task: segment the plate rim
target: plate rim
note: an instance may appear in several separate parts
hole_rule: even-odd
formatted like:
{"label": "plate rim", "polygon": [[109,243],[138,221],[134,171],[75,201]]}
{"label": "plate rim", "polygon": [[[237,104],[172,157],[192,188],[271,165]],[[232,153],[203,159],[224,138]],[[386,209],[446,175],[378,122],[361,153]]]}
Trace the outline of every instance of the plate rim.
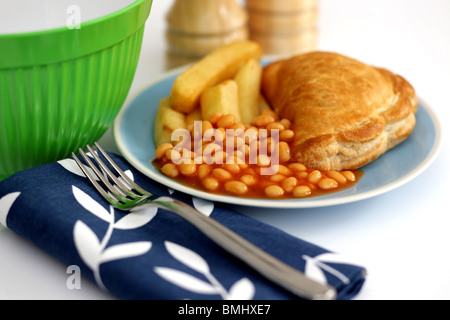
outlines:
{"label": "plate rim", "polygon": [[171,189],[199,198],[210,201],[235,205],[239,206],[261,208],[291,209],[320,208],[348,204],[376,197],[401,187],[412,181],[429,168],[439,155],[443,144],[441,123],[436,113],[421,97],[417,97],[420,105],[424,108],[434,124],[435,134],[434,144],[429,154],[416,168],[406,175],[395,181],[387,185],[359,194],[348,195],[342,198],[323,199],[311,198],[313,200],[297,199],[278,200],[246,198],[223,195],[218,195],[209,193],[189,187],[163,176],[158,175],[146,167],[129,151],[124,142],[120,128],[123,117],[135,100],[146,91],[161,81],[178,74],[189,67],[189,65],[170,70],[165,72],[137,90],[133,95],[129,97],[116,118],[113,124],[113,135],[116,146],[126,160],[136,169],[148,178],[153,180]]}

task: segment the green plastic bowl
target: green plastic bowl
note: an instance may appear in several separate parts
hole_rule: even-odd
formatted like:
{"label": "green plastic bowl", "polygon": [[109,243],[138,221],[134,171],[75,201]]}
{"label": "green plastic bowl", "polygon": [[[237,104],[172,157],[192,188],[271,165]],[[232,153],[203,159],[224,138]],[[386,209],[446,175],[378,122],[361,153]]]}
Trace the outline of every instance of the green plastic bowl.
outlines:
{"label": "green plastic bowl", "polygon": [[66,26],[54,29],[24,33],[0,34],[0,181],[17,172],[65,158],[77,149],[100,139],[113,122],[128,95],[136,69],[141,48],[145,23],[150,13],[152,0],[136,0],[124,8],[104,16],[81,23],[75,28]]}

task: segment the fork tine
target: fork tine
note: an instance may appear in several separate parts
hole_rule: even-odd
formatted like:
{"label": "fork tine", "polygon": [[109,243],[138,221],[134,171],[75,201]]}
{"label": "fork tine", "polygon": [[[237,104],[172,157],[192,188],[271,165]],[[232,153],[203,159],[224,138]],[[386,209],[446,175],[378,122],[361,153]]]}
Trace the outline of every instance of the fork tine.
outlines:
{"label": "fork tine", "polygon": [[116,188],[114,188],[105,176],[101,173],[97,167],[90,159],[82,149],[80,147],[79,151],[82,156],[86,162],[91,168],[106,187],[110,193],[112,193],[116,199],[120,202],[125,202],[126,200],[126,194]]}
{"label": "fork tine", "polygon": [[133,201],[137,197],[143,197],[141,196],[143,195],[134,193],[131,187],[126,185],[115,176],[108,167],[97,154],[92,148],[92,147],[88,145],[87,148],[90,152],[96,161],[99,166],[106,174],[117,186],[121,190],[117,190],[126,197],[127,196],[133,199]]}
{"label": "fork tine", "polygon": [[98,143],[95,143],[95,145],[109,163],[118,173],[130,186],[143,195],[149,195],[149,192],[143,189],[127,176],[120,168],[110,157],[99,145]]}
{"label": "fork tine", "polygon": [[75,154],[76,153],[72,153],[72,157],[76,162],[79,167],[85,175],[90,181],[101,195],[110,203],[114,205],[120,204],[119,203],[119,201],[112,196],[102,187],[100,185],[92,175],[85,167],[83,164]]}

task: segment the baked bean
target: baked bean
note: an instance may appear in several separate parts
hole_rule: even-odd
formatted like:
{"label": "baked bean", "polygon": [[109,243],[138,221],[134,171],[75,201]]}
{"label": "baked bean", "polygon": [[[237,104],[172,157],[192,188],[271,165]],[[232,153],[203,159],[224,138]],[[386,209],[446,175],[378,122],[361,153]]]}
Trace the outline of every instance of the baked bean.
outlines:
{"label": "baked bean", "polygon": [[223,128],[218,128],[215,133],[214,137],[216,142],[221,142],[225,141],[226,137],[226,130]]}
{"label": "baked bean", "polygon": [[222,167],[229,172],[234,175],[236,175],[240,173],[241,169],[237,163],[233,163],[235,164],[226,164]]}
{"label": "baked bean", "polygon": [[226,162],[228,158],[228,154],[224,151],[217,151],[212,158],[213,159],[213,163],[218,164],[222,164],[226,163]]}
{"label": "baked bean", "polygon": [[284,181],[286,178],[286,176],[280,174],[277,174],[270,176],[270,181],[275,182],[279,182],[277,183]]}
{"label": "baked bean", "polygon": [[242,195],[248,192],[248,186],[244,183],[240,181],[229,181],[225,183],[225,190],[230,193],[238,195]]}
{"label": "baked bean", "polygon": [[294,189],[292,193],[294,197],[298,198],[302,198],[310,196],[312,193],[312,191],[310,187],[302,185],[295,188]]}
{"label": "baked bean", "polygon": [[243,169],[247,169],[249,166],[250,165],[244,162],[243,163],[239,162],[238,163],[239,168],[243,170]]}
{"label": "baked bean", "polygon": [[285,130],[280,133],[280,140],[288,142],[293,140],[295,135],[294,131],[290,130]]}
{"label": "baked bean", "polygon": [[212,191],[217,191],[220,187],[220,183],[217,179],[213,177],[210,177],[203,180],[203,184],[207,190]]}
{"label": "baked bean", "polygon": [[245,153],[240,150],[235,150],[233,154],[228,160],[229,160],[228,162],[239,164],[245,164]]}
{"label": "baked bean", "polygon": [[192,161],[196,156],[194,152],[187,149],[183,149],[181,155],[181,160],[180,158],[181,163],[191,163],[194,161]]}
{"label": "baked bean", "polygon": [[203,149],[202,153],[204,154],[202,155],[212,155],[218,152],[222,151],[222,149],[220,145],[215,143],[209,143],[205,145],[204,145],[202,149]]}
{"label": "baked bean", "polygon": [[347,180],[344,175],[336,171],[327,171],[326,174],[328,177],[333,179],[339,183],[339,184],[343,184],[347,183]]}
{"label": "baked bean", "polygon": [[156,149],[155,153],[155,157],[158,161],[159,160],[163,159],[166,154],[167,151],[173,149],[173,145],[169,143],[166,143],[161,145]]}
{"label": "baked bean", "polygon": [[338,183],[336,180],[329,178],[325,178],[321,180],[320,180],[318,184],[321,189],[324,190],[328,190],[333,189],[338,187]]}
{"label": "baked bean", "polygon": [[303,172],[307,170],[306,166],[300,163],[292,163],[288,165],[289,168],[294,171],[299,172]]}
{"label": "baked bean", "polygon": [[343,171],[342,174],[348,181],[354,182],[356,181],[356,177],[354,173],[351,171]]}
{"label": "baked bean", "polygon": [[270,137],[266,140],[267,142],[267,151],[272,154],[273,153],[276,151],[276,147],[277,147],[276,143],[274,143],[272,138]]}
{"label": "baked bean", "polygon": [[231,114],[226,114],[228,115],[224,115],[217,123],[217,126],[223,128],[229,128],[235,124],[235,116]]}
{"label": "baked bean", "polygon": [[215,130],[213,130],[213,126],[210,121],[203,121],[202,124],[202,134],[205,135],[205,131],[206,133],[209,129],[211,133],[212,132]]}
{"label": "baked bean", "polygon": [[[288,196],[294,198],[304,198],[319,192],[319,194],[336,189],[341,185],[350,185],[357,180],[355,173],[349,170],[341,172],[335,171],[322,171],[308,168],[303,164],[292,161],[290,144],[295,137],[291,122],[286,119],[281,119],[271,110],[266,110],[252,122],[252,126],[236,123],[234,115],[215,112],[199,126],[195,127],[195,135],[191,135],[190,139],[184,139],[174,146],[170,143],[159,146],[155,152],[155,158],[161,166],[161,172],[165,175],[174,179],[179,179],[188,183],[196,179],[203,184],[204,189],[211,192],[222,192],[238,196],[252,194],[258,193],[272,199],[279,199]],[[279,160],[276,164],[272,164],[272,157],[278,152]],[[272,135],[272,130],[279,130],[279,136]],[[196,141],[194,137],[201,137],[204,139]]]}
{"label": "baked bean", "polygon": [[247,129],[244,134],[244,139],[246,144],[249,144],[254,141],[258,140],[259,136],[259,132],[257,128],[255,127],[251,127]]}
{"label": "baked bean", "polygon": [[232,178],[232,177],[231,173],[230,173],[224,169],[220,168],[217,168],[213,170],[213,173],[214,177],[215,177],[221,181],[225,181],[233,179]]}
{"label": "baked bean", "polygon": [[266,129],[270,131],[273,130],[277,130],[281,132],[285,130],[285,128],[283,124],[279,122],[272,122],[274,123],[269,123],[266,128]]}
{"label": "baked bean", "polygon": [[258,181],[256,177],[252,175],[248,174],[244,175],[239,179],[248,186],[251,186],[255,185]]}
{"label": "baked bean", "polygon": [[261,144],[262,143],[258,140],[256,141],[252,141],[254,142],[250,143],[249,147],[249,151],[252,152],[259,152]]}
{"label": "baked bean", "polygon": [[274,173],[275,172],[282,175],[286,176],[290,176],[292,175],[292,171],[287,167],[283,165],[277,165],[273,166]]}
{"label": "baked bean", "polygon": [[195,164],[199,165],[203,164],[204,160],[203,156],[199,155],[201,156],[196,156],[193,161]]}
{"label": "baked bean", "polygon": [[245,144],[247,145],[244,145],[244,153],[245,157],[248,157],[250,154],[250,149],[249,145]]}
{"label": "baked bean", "polygon": [[271,123],[275,122],[276,120],[277,119],[273,116],[268,114],[263,114],[255,118],[252,124],[253,124],[259,127],[265,127]]}
{"label": "baked bean", "polygon": [[308,172],[304,171],[305,172],[296,172],[295,175],[298,179],[307,179],[308,175],[309,175]]}
{"label": "baked bean", "polygon": [[162,173],[167,176],[173,178],[175,178],[179,176],[179,172],[175,164],[169,163],[167,164],[165,164],[161,169]]}
{"label": "baked bean", "polygon": [[260,167],[269,167],[271,163],[271,162],[270,158],[266,155],[258,155],[257,160],[257,165]]}
{"label": "baked bean", "polygon": [[284,191],[280,186],[274,185],[272,185],[265,188],[265,193],[268,197],[273,198],[279,198],[283,196],[285,192]]}
{"label": "baked bean", "polygon": [[281,122],[279,123],[283,124],[283,125],[287,131],[288,130],[291,128],[291,122],[287,119],[283,119],[279,121]]}
{"label": "baked bean", "polygon": [[280,142],[279,145],[279,158],[281,162],[289,162],[291,158],[291,151],[289,145],[285,142]]}
{"label": "baked bean", "polygon": [[243,146],[244,144],[245,146],[245,142],[244,138],[237,136],[238,137],[234,137],[234,148],[240,150]]}
{"label": "baked bean", "polygon": [[260,129],[259,132],[259,141],[262,142],[266,141],[269,137],[269,133],[268,131],[264,129]]}
{"label": "baked bean", "polygon": [[318,186],[316,184],[310,183],[308,185],[311,190],[314,191],[318,189]]}
{"label": "baked bean", "polygon": [[223,116],[223,114],[221,112],[217,111],[213,113],[209,116],[209,118],[208,119],[211,124],[216,125],[218,122]]}
{"label": "baked bean", "polygon": [[289,193],[293,191],[298,184],[298,180],[294,177],[290,177],[286,179],[282,182],[282,185],[281,185],[284,191]]}
{"label": "baked bean", "polygon": [[203,141],[204,142],[209,142],[213,141],[213,137],[215,141],[215,136],[217,131],[213,129],[208,129],[202,133]]}
{"label": "baked bean", "polygon": [[279,119],[278,115],[272,110],[268,109],[264,110],[261,114],[263,115],[267,115],[273,117],[275,120],[276,121],[280,120]]}
{"label": "baked bean", "polygon": [[179,164],[181,160],[181,154],[179,152],[172,149],[171,150],[167,150],[165,156],[167,159],[171,161],[175,164]]}
{"label": "baked bean", "polygon": [[178,168],[181,173],[182,174],[186,176],[190,176],[197,172],[197,165],[194,163],[189,164],[183,163],[179,165]]}
{"label": "baked bean", "polygon": [[315,184],[317,184],[322,178],[322,173],[318,170],[313,170],[308,176],[307,180],[312,183]]}
{"label": "baked bean", "polygon": [[256,176],[258,175],[255,169],[253,168],[248,168],[244,170],[243,169],[243,174]]}
{"label": "baked bean", "polygon": [[236,123],[230,127],[230,129],[236,131],[241,130],[245,131],[246,129],[245,125],[241,123]]}
{"label": "baked bean", "polygon": [[203,164],[199,166],[198,171],[198,177],[202,180],[206,178],[211,172],[212,170],[211,166],[210,166],[206,164]]}

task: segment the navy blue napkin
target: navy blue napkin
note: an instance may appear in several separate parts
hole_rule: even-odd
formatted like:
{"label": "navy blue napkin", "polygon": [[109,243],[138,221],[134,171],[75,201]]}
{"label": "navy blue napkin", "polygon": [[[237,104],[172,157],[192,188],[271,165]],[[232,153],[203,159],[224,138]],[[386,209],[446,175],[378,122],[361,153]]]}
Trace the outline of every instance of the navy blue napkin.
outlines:
{"label": "navy blue napkin", "polygon": [[[288,300],[297,298],[261,277],[247,266],[226,252],[188,223],[174,214],[160,209],[148,209],[128,216],[110,207],[93,188],[72,159],[61,161],[18,173],[0,183],[0,223],[31,242],[94,282],[100,287],[120,299],[193,300]],[[327,283],[336,288],[339,300],[353,299],[360,291],[365,279],[365,269],[344,259],[339,255],[289,235],[282,231],[234,211],[224,206],[175,192],[148,179],[136,171],[120,156],[110,155],[135,182],[154,194],[175,197],[194,206],[204,214],[210,216],[276,257],[306,273],[311,278]]]}

